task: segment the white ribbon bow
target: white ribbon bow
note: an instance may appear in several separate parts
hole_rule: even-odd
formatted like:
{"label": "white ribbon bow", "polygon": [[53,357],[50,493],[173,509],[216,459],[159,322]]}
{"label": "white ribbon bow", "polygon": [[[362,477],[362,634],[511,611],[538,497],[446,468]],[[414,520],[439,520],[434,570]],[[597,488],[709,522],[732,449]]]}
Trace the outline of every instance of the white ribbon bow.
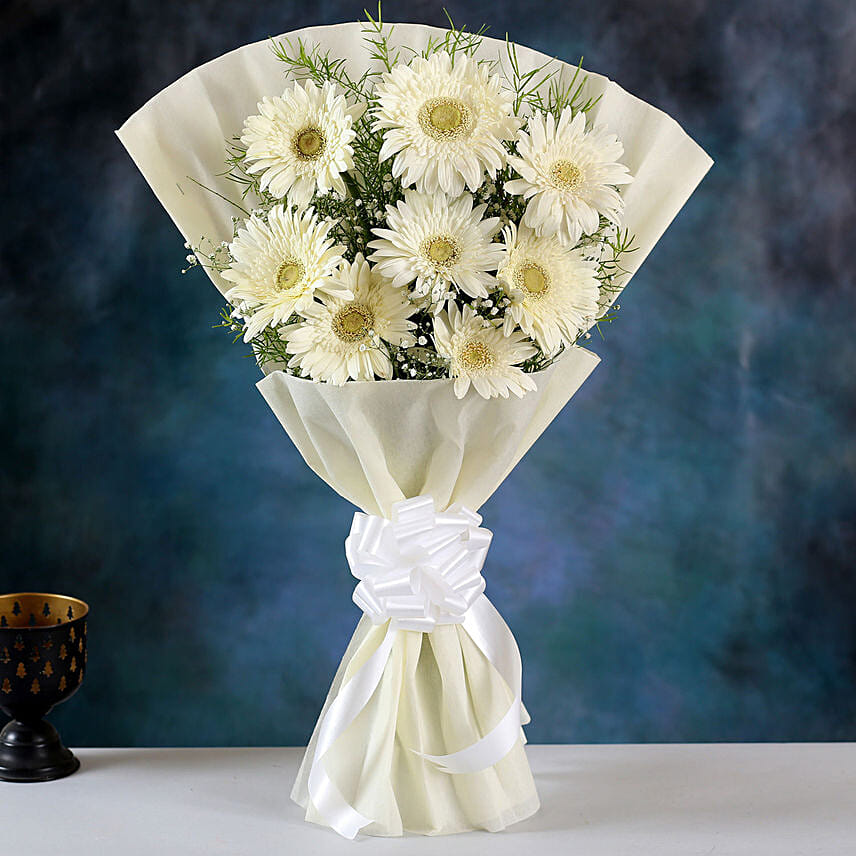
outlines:
{"label": "white ribbon bow", "polygon": [[481,572],[492,536],[489,530],[480,527],[481,516],[459,505],[437,514],[431,496],[421,496],[394,504],[392,520],[357,512],[345,548],[351,571],[360,580],[353,599],[376,625],[390,620],[383,642],[339,690],[321,715],[308,781],[309,796],[317,811],[337,833],[352,840],[372,819],[355,810],[328,775],[323,757],[368,703],[379,684],[399,630],[432,631],[437,624],[460,624],[512,691],[512,699],[505,716],[486,734],[470,746],[443,756],[410,750],[449,775],[472,773],[494,766],[521,740],[526,742],[520,726],[529,721],[522,706],[520,653],[508,627],[483,593],[485,585]]}
{"label": "white ribbon bow", "polygon": [[456,504],[445,512],[437,513],[431,496],[423,496],[398,502],[392,505],[392,520],[359,512],[355,513],[350,534],[345,543],[346,556],[353,575],[360,580],[352,599],[376,625],[391,619],[397,629],[431,632],[437,624],[462,623],[466,613],[484,590],[485,584],[481,571],[493,536],[489,530],[480,527],[481,515]]}

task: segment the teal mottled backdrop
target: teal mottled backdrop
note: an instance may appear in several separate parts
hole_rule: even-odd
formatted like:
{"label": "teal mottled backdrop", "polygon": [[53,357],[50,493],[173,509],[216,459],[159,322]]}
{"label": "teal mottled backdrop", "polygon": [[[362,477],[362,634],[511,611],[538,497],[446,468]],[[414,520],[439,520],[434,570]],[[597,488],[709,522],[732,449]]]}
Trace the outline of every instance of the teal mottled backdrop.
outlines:
{"label": "teal mottled backdrop", "polygon": [[[496,535],[486,570],[489,594],[515,631],[525,659],[525,688],[534,742],[856,739],[856,348],[853,262],[856,125],[856,8],[850,0],[518,2],[449,2],[453,17],[569,60],[578,59],[675,116],[718,163],[624,294],[619,319],[594,346],[604,362],[482,512]],[[303,26],[355,18],[360,4],[142,0],[10,0],[0,12],[3,217],[0,258],[1,517],[4,529],[0,590],[50,590],[77,594],[92,603],[89,672],[82,692],[54,716],[73,745],[303,744],[358,616],[341,547],[353,510],[307,470],[256,390],[257,370],[213,325],[221,300],[201,274],[180,276],[184,253],[179,236],[112,133],[129,113],[185,71],[240,44]],[[388,2],[386,17],[442,24],[441,2]]]}

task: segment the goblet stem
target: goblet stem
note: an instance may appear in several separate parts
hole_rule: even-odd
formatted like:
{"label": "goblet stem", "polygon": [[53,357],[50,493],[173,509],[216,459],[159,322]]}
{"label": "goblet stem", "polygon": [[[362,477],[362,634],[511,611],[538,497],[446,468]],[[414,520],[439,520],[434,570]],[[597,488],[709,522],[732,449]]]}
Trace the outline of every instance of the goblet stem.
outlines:
{"label": "goblet stem", "polygon": [[37,782],[54,780],[71,774],[79,768],[79,760],[63,744],[55,727],[43,719],[31,720],[25,723],[13,718],[0,732],[0,780],[15,782]]}

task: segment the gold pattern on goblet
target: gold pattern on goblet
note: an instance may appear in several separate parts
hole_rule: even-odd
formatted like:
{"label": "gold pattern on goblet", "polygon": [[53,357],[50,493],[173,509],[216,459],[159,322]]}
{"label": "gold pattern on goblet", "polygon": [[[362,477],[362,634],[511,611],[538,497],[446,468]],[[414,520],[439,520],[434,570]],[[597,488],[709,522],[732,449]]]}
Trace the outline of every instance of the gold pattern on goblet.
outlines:
{"label": "gold pattern on goblet", "polygon": [[88,608],[84,602],[68,596],[38,593],[21,593],[13,595],[0,595],[0,628],[19,627],[53,627],[86,615]]}
{"label": "gold pattern on goblet", "polygon": [[27,674],[26,668],[23,662],[19,662],[16,672],[16,676],[19,678],[24,678]]}

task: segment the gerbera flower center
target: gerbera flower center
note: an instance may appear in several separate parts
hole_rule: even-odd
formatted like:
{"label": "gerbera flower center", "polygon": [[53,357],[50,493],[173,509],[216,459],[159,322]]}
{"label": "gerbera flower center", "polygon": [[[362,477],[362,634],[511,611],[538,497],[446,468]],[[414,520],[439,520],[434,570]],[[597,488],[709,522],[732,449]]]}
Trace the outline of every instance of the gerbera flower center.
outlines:
{"label": "gerbera flower center", "polygon": [[460,247],[457,241],[449,235],[437,235],[424,241],[421,248],[422,255],[438,269],[445,269],[451,266],[458,260],[460,253]]}
{"label": "gerbera flower center", "polygon": [[302,262],[295,258],[286,258],[277,269],[275,282],[277,291],[284,292],[289,296],[297,294],[302,291],[303,281],[305,274],[305,267]]}
{"label": "gerbera flower center", "polygon": [[582,182],[582,172],[578,166],[572,162],[567,160],[558,160],[552,166],[550,170],[550,176],[555,185],[560,189],[569,191],[576,190]]}
{"label": "gerbera flower center", "polygon": [[333,318],[332,328],[336,336],[341,340],[348,343],[353,343],[361,341],[367,337],[374,323],[374,314],[368,307],[358,304],[349,304],[337,312]]}
{"label": "gerbera flower center", "polygon": [[315,160],[323,153],[325,145],[325,139],[323,134],[318,128],[312,127],[303,128],[294,138],[293,143],[294,152],[300,160]]}
{"label": "gerbera flower center", "polygon": [[431,98],[423,104],[418,113],[418,121],[423,131],[431,138],[440,141],[454,140],[466,135],[471,131],[473,123],[472,112],[464,102],[451,98]]}
{"label": "gerbera flower center", "polygon": [[458,361],[467,369],[471,371],[476,370],[483,370],[489,368],[494,362],[495,358],[493,353],[489,347],[482,341],[475,339],[470,339],[463,344],[458,353]]}
{"label": "gerbera flower center", "polygon": [[544,267],[533,261],[526,261],[515,269],[513,277],[515,285],[526,292],[528,296],[537,299],[543,297],[549,289],[551,281],[550,274]]}

